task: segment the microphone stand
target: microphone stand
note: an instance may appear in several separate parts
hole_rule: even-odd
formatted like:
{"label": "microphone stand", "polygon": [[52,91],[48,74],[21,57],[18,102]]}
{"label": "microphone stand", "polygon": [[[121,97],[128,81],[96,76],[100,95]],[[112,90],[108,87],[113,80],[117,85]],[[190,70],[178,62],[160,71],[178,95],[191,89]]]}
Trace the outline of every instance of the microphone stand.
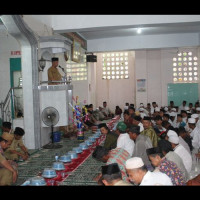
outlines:
{"label": "microphone stand", "polygon": [[61,68],[65,75],[63,78],[64,83],[66,86],[67,82],[67,74],[64,69],[64,68],[59,65],[58,67]]}

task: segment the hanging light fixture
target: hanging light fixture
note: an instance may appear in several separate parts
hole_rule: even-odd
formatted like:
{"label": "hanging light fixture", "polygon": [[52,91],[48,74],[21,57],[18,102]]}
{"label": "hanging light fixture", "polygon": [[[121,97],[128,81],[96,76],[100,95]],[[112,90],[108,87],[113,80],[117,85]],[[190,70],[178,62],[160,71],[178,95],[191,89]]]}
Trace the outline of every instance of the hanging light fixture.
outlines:
{"label": "hanging light fixture", "polygon": [[46,61],[42,56],[41,59],[39,61],[39,71],[43,71],[46,65]]}

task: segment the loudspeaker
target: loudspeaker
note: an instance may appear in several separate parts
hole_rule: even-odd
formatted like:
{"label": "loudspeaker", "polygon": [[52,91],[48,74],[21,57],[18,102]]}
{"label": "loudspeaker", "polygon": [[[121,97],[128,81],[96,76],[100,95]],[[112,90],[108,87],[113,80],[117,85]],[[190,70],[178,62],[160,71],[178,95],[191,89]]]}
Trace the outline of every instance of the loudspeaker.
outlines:
{"label": "loudspeaker", "polygon": [[86,57],[86,61],[89,62],[97,62],[97,56],[95,55],[87,55]]}

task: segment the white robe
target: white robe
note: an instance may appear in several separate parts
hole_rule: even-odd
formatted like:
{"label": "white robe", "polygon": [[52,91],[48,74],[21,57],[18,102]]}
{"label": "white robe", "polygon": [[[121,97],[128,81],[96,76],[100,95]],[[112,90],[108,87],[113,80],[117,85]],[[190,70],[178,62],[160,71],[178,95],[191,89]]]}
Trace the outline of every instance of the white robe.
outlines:
{"label": "white robe", "polygon": [[179,144],[175,147],[174,152],[180,156],[182,158],[183,162],[184,165],[188,173],[190,173],[192,168],[192,157],[184,147],[180,144]]}
{"label": "white robe", "polygon": [[192,138],[192,145],[195,149],[199,149],[200,147],[200,129],[197,125],[193,131],[192,131],[190,135]]}
{"label": "white robe", "polygon": [[140,182],[140,186],[147,185],[147,186],[150,185],[148,186],[153,185],[173,185],[171,179],[165,174],[161,172],[152,172],[148,171],[144,176],[141,183]]}

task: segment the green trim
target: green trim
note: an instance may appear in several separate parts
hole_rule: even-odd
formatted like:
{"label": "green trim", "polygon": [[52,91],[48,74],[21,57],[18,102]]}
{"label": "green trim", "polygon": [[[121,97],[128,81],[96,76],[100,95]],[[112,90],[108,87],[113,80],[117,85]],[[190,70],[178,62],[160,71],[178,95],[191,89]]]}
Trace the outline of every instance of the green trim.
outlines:
{"label": "green trim", "polygon": [[[14,87],[14,75],[13,75],[15,71],[21,71],[21,58],[10,58],[10,87]],[[12,119],[16,118],[14,116],[14,108],[15,107],[11,106]],[[11,98],[11,103],[13,106],[13,102]]]}

